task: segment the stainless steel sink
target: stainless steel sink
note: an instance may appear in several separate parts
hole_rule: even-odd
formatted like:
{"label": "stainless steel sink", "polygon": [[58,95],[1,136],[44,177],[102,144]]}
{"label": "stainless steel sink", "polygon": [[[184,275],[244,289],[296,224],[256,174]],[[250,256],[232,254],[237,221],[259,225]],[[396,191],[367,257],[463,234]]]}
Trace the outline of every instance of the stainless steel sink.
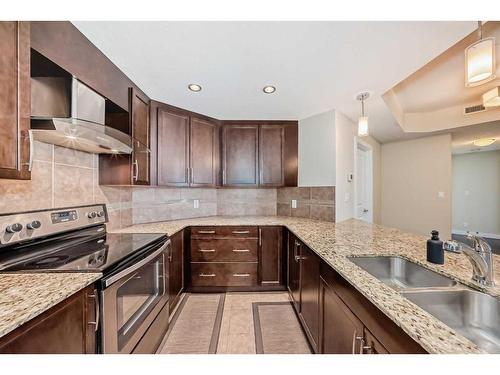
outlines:
{"label": "stainless steel sink", "polygon": [[462,289],[451,289],[447,290],[403,291],[402,295],[438,319],[476,344],[480,348],[490,353],[500,353],[500,299],[491,296],[477,291]]}
{"label": "stainless steel sink", "polygon": [[374,257],[351,257],[348,259],[372,275],[386,284],[398,290],[412,288],[450,287],[457,285],[455,281],[445,276],[439,274],[424,267],[400,257],[394,256],[378,256]]}

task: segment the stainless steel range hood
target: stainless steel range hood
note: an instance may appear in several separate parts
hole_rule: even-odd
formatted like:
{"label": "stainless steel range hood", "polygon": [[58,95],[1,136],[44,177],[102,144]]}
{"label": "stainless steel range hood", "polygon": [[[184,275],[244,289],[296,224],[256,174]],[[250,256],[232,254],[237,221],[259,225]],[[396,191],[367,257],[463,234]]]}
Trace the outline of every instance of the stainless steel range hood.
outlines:
{"label": "stainless steel range hood", "polygon": [[132,153],[132,139],[129,135],[105,125],[105,99],[75,78],[70,79],[63,77],[32,77],[31,82],[31,131],[33,139],[65,147],[93,153],[118,154],[116,153],[128,154]]}

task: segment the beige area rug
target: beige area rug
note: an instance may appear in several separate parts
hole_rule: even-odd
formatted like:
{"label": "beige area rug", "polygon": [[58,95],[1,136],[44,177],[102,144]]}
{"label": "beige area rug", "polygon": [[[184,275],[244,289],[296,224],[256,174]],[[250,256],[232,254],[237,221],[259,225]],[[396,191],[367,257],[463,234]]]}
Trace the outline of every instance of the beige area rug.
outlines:
{"label": "beige area rug", "polygon": [[252,304],[253,310],[255,334],[255,345],[257,354],[312,354],[306,337],[301,327],[296,315],[290,302],[256,302]]}
{"label": "beige area rug", "polygon": [[216,354],[225,296],[224,294],[189,294],[184,297],[171,322],[164,341],[163,346],[159,352],[161,354]]}

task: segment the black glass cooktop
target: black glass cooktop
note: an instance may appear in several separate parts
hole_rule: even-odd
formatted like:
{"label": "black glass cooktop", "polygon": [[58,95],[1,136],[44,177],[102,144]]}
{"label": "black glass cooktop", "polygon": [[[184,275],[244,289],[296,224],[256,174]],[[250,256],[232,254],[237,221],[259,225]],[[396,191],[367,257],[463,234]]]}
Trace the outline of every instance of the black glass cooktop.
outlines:
{"label": "black glass cooktop", "polygon": [[125,259],[132,259],[146,251],[151,247],[164,241],[167,236],[160,234],[123,234],[105,233],[105,226],[98,226],[35,242],[18,245],[14,247],[0,249],[0,272],[14,272],[25,271],[34,272],[51,271],[70,272],[74,271],[83,272],[104,272]]}

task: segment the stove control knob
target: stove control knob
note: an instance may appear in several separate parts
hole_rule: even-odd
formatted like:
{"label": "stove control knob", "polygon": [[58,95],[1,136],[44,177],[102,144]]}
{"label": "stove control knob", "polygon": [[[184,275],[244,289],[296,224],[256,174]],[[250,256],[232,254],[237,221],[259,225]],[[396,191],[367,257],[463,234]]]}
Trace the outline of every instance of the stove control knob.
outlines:
{"label": "stove control knob", "polygon": [[92,219],[96,217],[97,215],[98,214],[94,211],[90,212],[87,214],[87,215],[89,219]]}
{"label": "stove control knob", "polygon": [[18,223],[13,224],[8,226],[7,225],[6,232],[10,233],[14,233],[19,232],[21,231],[23,227],[22,224]]}
{"label": "stove control knob", "polygon": [[33,222],[27,224],[27,228],[31,230],[37,229],[41,227],[41,222],[37,220],[36,220],[32,221]]}
{"label": "stove control knob", "polygon": [[97,217],[103,217],[104,215],[104,211],[100,210],[102,211],[98,211],[97,213]]}

